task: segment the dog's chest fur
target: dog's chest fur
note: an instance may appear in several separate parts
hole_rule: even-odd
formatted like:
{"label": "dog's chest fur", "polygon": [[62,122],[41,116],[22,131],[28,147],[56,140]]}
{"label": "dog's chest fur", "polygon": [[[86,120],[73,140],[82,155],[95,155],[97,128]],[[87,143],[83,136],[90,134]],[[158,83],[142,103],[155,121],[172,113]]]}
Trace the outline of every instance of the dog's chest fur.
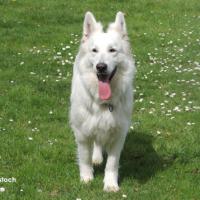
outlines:
{"label": "dog's chest fur", "polygon": [[117,137],[117,134],[121,133],[123,131],[124,127],[127,127],[129,123],[129,119],[127,117],[125,112],[126,108],[125,107],[127,106],[120,102],[119,101],[117,105],[113,105],[113,108],[112,113],[109,109],[109,108],[108,104],[99,104],[95,102],[88,102],[88,106],[79,104],[79,109],[76,109],[76,120],[72,120],[74,121],[73,125],[77,127],[81,132],[79,136],[77,137],[82,138],[92,138],[104,145],[109,142],[110,143],[112,139]]}

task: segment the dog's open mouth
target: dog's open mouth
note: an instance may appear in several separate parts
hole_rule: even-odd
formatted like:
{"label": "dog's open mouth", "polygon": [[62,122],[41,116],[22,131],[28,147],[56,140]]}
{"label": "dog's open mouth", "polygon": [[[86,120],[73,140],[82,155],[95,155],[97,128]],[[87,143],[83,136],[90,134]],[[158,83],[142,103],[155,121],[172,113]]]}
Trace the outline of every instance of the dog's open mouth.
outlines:
{"label": "dog's open mouth", "polygon": [[112,70],[111,74],[103,73],[97,73],[98,81],[99,97],[102,100],[109,100],[111,98],[112,94],[111,90],[110,83],[116,72],[117,68],[116,66],[113,71]]}

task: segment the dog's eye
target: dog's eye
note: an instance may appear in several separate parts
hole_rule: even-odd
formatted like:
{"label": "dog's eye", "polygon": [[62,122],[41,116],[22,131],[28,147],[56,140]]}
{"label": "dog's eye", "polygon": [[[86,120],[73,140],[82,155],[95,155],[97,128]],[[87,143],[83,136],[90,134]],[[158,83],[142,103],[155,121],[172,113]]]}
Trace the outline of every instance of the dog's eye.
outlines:
{"label": "dog's eye", "polygon": [[116,49],[112,48],[111,49],[110,47],[109,52],[113,53],[116,52]]}
{"label": "dog's eye", "polygon": [[92,52],[97,53],[98,52],[96,48],[94,48],[93,47]]}

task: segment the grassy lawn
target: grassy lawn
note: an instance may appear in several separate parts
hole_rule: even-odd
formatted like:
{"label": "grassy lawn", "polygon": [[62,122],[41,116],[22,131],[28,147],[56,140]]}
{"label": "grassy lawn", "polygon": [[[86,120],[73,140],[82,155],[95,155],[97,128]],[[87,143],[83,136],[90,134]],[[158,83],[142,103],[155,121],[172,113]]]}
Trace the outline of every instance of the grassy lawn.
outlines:
{"label": "grassy lawn", "polygon": [[[200,5],[199,0],[158,0],[124,1],[104,0],[100,1],[80,0],[74,1],[70,0],[0,0],[0,161],[0,178],[16,177],[16,183],[0,183],[0,189],[5,188],[5,192],[0,192],[0,199],[7,200],[45,200],[49,199],[68,200],[99,200],[137,199],[168,200],[200,200],[200,38]],[[97,18],[106,24],[114,19],[116,12],[120,10],[126,13],[126,19],[132,48],[135,55],[137,66],[137,73],[135,81],[135,104],[133,114],[133,120],[121,159],[120,174],[120,193],[103,193],[103,166],[95,169],[95,180],[87,186],[79,182],[79,173],[76,158],[76,148],[73,134],[68,123],[69,100],[72,72],[72,63],[77,52],[82,32],[82,25],[84,13],[88,10],[92,11]]]}

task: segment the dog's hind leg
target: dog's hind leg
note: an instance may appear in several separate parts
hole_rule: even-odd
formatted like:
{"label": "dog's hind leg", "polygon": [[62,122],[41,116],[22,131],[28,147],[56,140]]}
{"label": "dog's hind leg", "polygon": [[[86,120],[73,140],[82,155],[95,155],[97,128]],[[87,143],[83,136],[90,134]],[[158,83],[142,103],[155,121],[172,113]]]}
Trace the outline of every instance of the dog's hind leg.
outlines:
{"label": "dog's hind leg", "polygon": [[101,145],[95,142],[94,141],[93,152],[92,157],[92,161],[93,165],[100,165],[103,161],[102,149]]}
{"label": "dog's hind leg", "polygon": [[80,173],[80,178],[83,182],[87,183],[93,179],[93,175],[92,158],[92,142],[78,142],[78,158]]}

